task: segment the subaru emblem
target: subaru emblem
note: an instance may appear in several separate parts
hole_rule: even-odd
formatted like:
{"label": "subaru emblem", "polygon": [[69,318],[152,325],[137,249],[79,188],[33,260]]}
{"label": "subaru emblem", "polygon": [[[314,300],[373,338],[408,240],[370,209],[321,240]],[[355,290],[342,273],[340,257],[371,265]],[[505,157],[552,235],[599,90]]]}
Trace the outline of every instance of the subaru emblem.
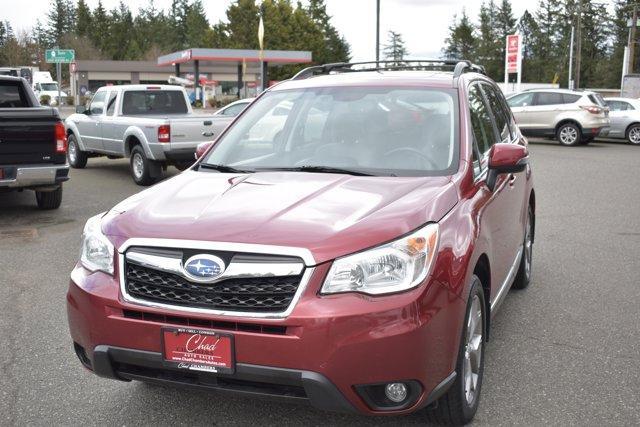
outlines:
{"label": "subaru emblem", "polygon": [[216,256],[208,254],[198,254],[189,258],[184,264],[183,269],[185,276],[190,279],[197,282],[211,282],[218,278],[224,271],[226,267],[224,261],[220,258]]}

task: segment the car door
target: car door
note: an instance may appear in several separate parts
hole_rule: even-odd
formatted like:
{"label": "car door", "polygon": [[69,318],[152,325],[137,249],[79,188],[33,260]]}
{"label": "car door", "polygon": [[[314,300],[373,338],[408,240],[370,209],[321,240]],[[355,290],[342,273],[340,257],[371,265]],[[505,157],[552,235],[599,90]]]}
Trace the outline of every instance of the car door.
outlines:
{"label": "car door", "polygon": [[526,129],[530,126],[530,122],[529,111],[533,103],[534,92],[524,92],[513,96],[508,99],[508,104],[512,111],[515,118],[516,122],[522,129]]}
{"label": "car door", "polygon": [[524,177],[516,176],[518,174],[503,174],[499,176],[493,191],[489,190],[485,183],[487,173],[489,152],[496,142],[514,143],[513,134],[510,128],[510,115],[501,104],[500,95],[492,91],[492,86],[487,86],[483,83],[475,83],[470,86],[468,91],[470,114],[476,147],[474,166],[477,184],[486,195],[484,206],[481,210],[480,226],[488,237],[491,250],[489,255],[492,273],[492,297],[496,295],[519,259],[518,255],[523,241],[524,226],[520,227],[522,223],[522,211],[524,187]]}
{"label": "car door", "polygon": [[78,129],[84,146],[89,151],[102,151],[103,149],[101,130],[100,126],[104,112],[105,102],[107,91],[102,89],[95,93],[89,105],[87,113],[80,117],[76,123]]}
{"label": "car door", "polygon": [[540,91],[535,93],[533,100],[533,104],[529,110],[530,127],[537,134],[543,135],[548,134],[553,134],[555,129],[556,119],[562,108],[564,101],[561,93]]}
{"label": "car door", "polygon": [[617,100],[605,100],[610,110],[609,114],[610,124],[610,131],[608,136],[615,138],[624,138],[625,136],[627,125],[631,123],[629,116],[630,112],[633,108],[628,102]]}
{"label": "car door", "polygon": [[119,102],[119,91],[116,89],[110,91],[107,98],[105,115],[102,117],[100,126],[103,145],[105,152],[111,153],[115,155],[119,155],[124,154],[124,142],[122,137],[123,131],[117,121],[116,112],[116,108]]}

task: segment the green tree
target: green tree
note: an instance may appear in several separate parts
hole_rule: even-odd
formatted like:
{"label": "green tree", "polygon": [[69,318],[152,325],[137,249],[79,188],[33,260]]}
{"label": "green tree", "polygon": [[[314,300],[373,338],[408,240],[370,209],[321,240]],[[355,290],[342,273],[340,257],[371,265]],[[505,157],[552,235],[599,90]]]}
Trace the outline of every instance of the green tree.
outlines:
{"label": "green tree", "polygon": [[494,0],[489,0],[488,4],[484,0],[480,8],[479,23],[479,36],[477,40],[477,52],[476,50],[477,61],[484,66],[488,75],[496,80],[500,80],[500,76],[504,74],[504,64],[503,43],[498,34],[498,30],[496,20],[498,14],[498,10]]}
{"label": "green tree", "polygon": [[399,63],[403,61],[404,57],[408,55],[408,51],[405,46],[405,43],[400,33],[392,31],[388,31],[388,44],[385,45],[383,51],[385,59],[394,61],[394,63]]}
{"label": "green tree", "polygon": [[[506,40],[507,36],[514,33],[515,29],[516,20],[513,15],[511,4],[509,0],[502,0],[498,8],[495,22],[496,26],[496,35],[499,41],[500,51],[500,57],[504,59],[506,52]],[[495,79],[500,81],[504,80],[504,67],[499,67],[497,72],[494,77]]]}
{"label": "green tree", "polygon": [[95,46],[103,51],[107,49],[111,19],[103,5],[101,0],[99,0],[97,5],[92,14],[92,19],[91,17],[92,25],[89,37]]}
{"label": "green tree", "polygon": [[445,46],[442,52],[447,59],[460,59],[475,60],[476,46],[475,30],[464,8],[462,14],[459,20],[455,15],[452,24],[449,28],[449,35],[445,41]]}
{"label": "green tree", "polygon": [[60,45],[60,40],[64,34],[75,32],[76,11],[74,2],[71,0],[51,0],[51,7],[47,15],[47,41],[49,46]]}
{"label": "green tree", "polygon": [[79,36],[85,37],[86,36],[88,37],[91,32],[92,24],[92,20],[91,11],[87,4],[85,0],[79,0],[77,5],[76,12],[76,18],[75,33]]}
{"label": "green tree", "polygon": [[211,31],[201,0],[195,0],[188,8],[186,16],[186,47],[205,47],[206,40],[208,31]]}

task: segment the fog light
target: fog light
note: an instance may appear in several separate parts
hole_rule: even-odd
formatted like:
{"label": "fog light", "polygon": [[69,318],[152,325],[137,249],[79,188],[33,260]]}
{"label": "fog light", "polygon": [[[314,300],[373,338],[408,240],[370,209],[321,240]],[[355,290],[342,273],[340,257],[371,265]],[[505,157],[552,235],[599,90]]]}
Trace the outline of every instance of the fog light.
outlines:
{"label": "fog light", "polygon": [[388,383],[385,388],[385,394],[388,399],[396,403],[399,403],[405,400],[407,396],[407,386],[403,383]]}

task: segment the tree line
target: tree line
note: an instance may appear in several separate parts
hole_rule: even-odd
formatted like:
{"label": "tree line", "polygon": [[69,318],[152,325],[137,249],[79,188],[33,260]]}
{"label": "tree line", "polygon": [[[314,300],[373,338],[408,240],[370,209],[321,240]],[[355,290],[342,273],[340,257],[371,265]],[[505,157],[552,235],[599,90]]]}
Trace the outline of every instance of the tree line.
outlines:
{"label": "tree line", "polygon": [[[44,22],[38,21],[32,30],[16,34],[8,22],[0,22],[0,64],[15,65],[34,65],[46,70],[50,66],[44,62],[44,51],[55,46],[76,50],[76,59],[143,60],[156,60],[159,55],[192,47],[258,49],[258,22],[262,15],[265,28],[264,49],[279,50],[310,50],[315,63],[348,61],[350,57],[350,46],[331,23],[324,0],[310,0],[303,6],[299,1],[294,5],[291,0],[239,0],[231,4],[226,11],[226,19],[212,24],[208,20],[201,0],[173,0],[168,10],[158,9],[152,0],[134,14],[124,1],[112,10],[106,10],[101,1],[92,9],[85,0],[52,0]],[[273,78],[282,78],[296,71],[297,66],[285,66],[271,73]]]}
{"label": "tree line", "polygon": [[[524,42],[523,58],[523,82],[534,82],[558,83],[566,88],[568,81],[571,28],[581,25],[581,49],[580,86],[595,88],[620,88],[624,51],[629,35],[627,20],[631,18],[632,6],[638,0],[613,0],[613,11],[609,11],[601,0],[540,0],[533,12],[525,11],[521,17],[514,16],[510,1],[483,0],[478,18],[475,23],[464,9],[453,20],[442,52],[445,57],[456,59],[469,59],[485,66],[488,75],[497,81],[504,81],[505,36],[519,30]],[[574,45],[574,59],[577,54],[577,39]],[[637,62],[633,69],[638,70]]]}

